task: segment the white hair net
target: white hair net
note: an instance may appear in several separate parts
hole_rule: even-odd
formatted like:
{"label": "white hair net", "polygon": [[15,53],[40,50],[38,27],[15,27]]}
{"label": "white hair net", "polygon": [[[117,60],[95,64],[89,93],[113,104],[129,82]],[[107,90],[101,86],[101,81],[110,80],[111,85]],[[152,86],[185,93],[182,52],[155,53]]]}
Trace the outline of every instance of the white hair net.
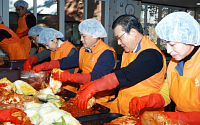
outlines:
{"label": "white hair net", "polygon": [[42,30],[39,34],[38,43],[42,44],[47,43],[54,39],[54,37],[62,39],[64,37],[62,33],[61,32],[56,30],[52,28],[46,28]]}
{"label": "white hair net", "polygon": [[198,22],[189,14],[185,12],[176,12],[172,13],[163,18],[157,25],[155,29],[156,31],[157,36],[162,39],[167,41],[180,42],[182,43],[196,45],[194,46],[200,45],[200,26]]}
{"label": "white hair net", "polygon": [[28,33],[29,37],[36,35],[40,35],[38,34],[44,29],[46,28],[40,25],[35,25],[37,26],[32,27],[29,31]]}
{"label": "white hair net", "polygon": [[3,21],[2,16],[0,16],[0,23],[4,22]]}
{"label": "white hair net", "polygon": [[92,36],[94,38],[102,38],[107,37],[107,34],[104,28],[100,22],[94,19],[87,19],[83,21],[79,24],[79,28],[78,26],[80,32],[84,34],[86,34]]}
{"label": "white hair net", "polygon": [[15,8],[16,6],[20,6],[28,8],[28,3],[27,2],[22,0],[19,0],[14,3]]}

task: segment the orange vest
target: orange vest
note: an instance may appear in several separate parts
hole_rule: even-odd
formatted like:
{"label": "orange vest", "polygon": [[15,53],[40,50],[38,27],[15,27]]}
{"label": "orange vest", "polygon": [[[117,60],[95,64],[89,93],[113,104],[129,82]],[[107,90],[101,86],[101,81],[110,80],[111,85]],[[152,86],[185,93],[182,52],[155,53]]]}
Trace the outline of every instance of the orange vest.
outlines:
{"label": "orange vest", "polygon": [[38,49],[38,53],[39,53],[45,49],[47,47],[39,47]]}
{"label": "orange vest", "polygon": [[114,101],[103,104],[105,106],[110,108],[112,113],[117,113],[124,114],[124,115],[129,112],[129,103],[133,97],[137,96],[139,97],[147,95],[149,95],[152,93],[158,93],[162,87],[163,83],[164,83],[166,68],[166,61],[165,56],[156,45],[145,36],[142,39],[141,44],[140,42],[141,49],[137,52],[136,53],[130,52],[129,53],[123,52],[122,59],[121,68],[125,67],[135,60],[140,52],[141,52],[147,49],[155,49],[159,51],[163,56],[163,67],[160,72],[155,74],[147,79],[144,80],[134,85],[129,87],[121,88],[119,91],[118,96]]}
{"label": "orange vest", "polygon": [[106,44],[100,39],[98,43],[97,43],[95,47],[92,47],[92,53],[85,52],[85,50],[82,46],[79,53],[79,67],[82,71],[82,73],[88,73],[92,72],[95,65],[100,55],[106,50],[110,50],[114,53],[113,54],[115,58],[115,50],[111,47],[110,47]]}
{"label": "orange vest", "polygon": [[28,59],[29,57],[29,53],[27,49],[20,41],[19,37],[8,27],[2,24],[0,24],[0,29],[4,29],[5,30],[9,33],[11,34],[11,38],[4,38],[0,43],[0,47],[1,45],[2,49],[8,53],[10,60],[15,60]]}
{"label": "orange vest", "polygon": [[[79,56],[79,67],[82,71],[82,73],[88,73],[92,72],[95,65],[100,55],[106,50],[110,50],[114,53],[113,54],[115,58],[115,50],[111,47],[110,47],[106,44],[100,39],[98,43],[97,43],[95,47],[92,47],[92,53],[85,52],[85,49],[83,47],[80,49]],[[114,94],[114,91],[110,90],[112,91],[108,91],[98,92],[95,96],[96,100],[96,104],[97,103],[101,104],[103,102],[107,102],[110,98],[111,97],[107,95],[111,95]]]}
{"label": "orange vest", "polygon": [[177,61],[173,59],[170,62],[168,66],[167,72],[167,76],[169,85],[170,93],[170,98],[175,102],[176,106],[176,111],[187,112],[196,111],[200,111],[200,62],[199,64],[200,58],[200,49],[198,49],[196,53],[191,57],[191,59],[184,63],[183,76],[180,76],[178,72],[175,68],[178,62],[179,61]]}
{"label": "orange vest", "polygon": [[[51,51],[51,60],[56,60],[61,59],[65,57],[67,57],[73,47],[74,48],[76,49],[76,47],[71,43],[67,40],[62,44],[61,45],[61,46],[57,48],[57,51]],[[64,84],[65,86],[63,88],[73,92],[76,92],[78,87],[78,84],[77,83],[73,83],[68,81],[69,82],[65,82]],[[79,68],[75,68],[74,73],[77,73]]]}
{"label": "orange vest", "polygon": [[58,50],[54,51],[51,51],[51,60],[56,60],[64,58],[62,57],[67,57],[73,47],[74,48],[76,49],[76,47],[67,40],[62,44],[61,45],[61,46],[56,49]]}
{"label": "orange vest", "polygon": [[[20,17],[19,16],[18,23],[18,27],[16,31],[17,35],[19,33],[21,33],[27,30],[28,28],[26,22],[26,17],[31,14],[33,13],[26,13],[24,16]],[[28,52],[30,52],[31,46],[31,40],[30,40],[28,35],[24,36],[20,38],[21,39],[21,43],[25,45],[27,48]]]}

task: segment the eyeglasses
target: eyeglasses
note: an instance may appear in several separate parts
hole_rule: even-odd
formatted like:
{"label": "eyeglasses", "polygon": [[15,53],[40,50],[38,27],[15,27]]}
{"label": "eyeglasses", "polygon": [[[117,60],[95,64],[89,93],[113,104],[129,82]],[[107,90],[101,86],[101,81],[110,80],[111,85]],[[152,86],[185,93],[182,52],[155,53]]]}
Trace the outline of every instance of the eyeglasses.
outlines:
{"label": "eyeglasses", "polygon": [[49,46],[51,43],[52,41],[54,44],[54,41],[52,40],[50,41],[45,44],[43,44],[43,46],[48,47],[49,47]]}
{"label": "eyeglasses", "polygon": [[115,39],[116,41],[120,40],[121,42],[121,37],[127,32],[124,33],[119,37],[116,38],[115,36]]}
{"label": "eyeglasses", "polygon": [[19,11],[23,10],[21,9],[16,9],[16,12]]}
{"label": "eyeglasses", "polygon": [[33,38],[32,36],[31,41],[34,41],[38,35]]}
{"label": "eyeglasses", "polygon": [[43,46],[48,47],[49,45],[49,43],[45,43],[47,44],[43,44]]}
{"label": "eyeglasses", "polygon": [[22,7],[17,7],[16,9],[16,13],[18,11],[20,11],[24,8]]}

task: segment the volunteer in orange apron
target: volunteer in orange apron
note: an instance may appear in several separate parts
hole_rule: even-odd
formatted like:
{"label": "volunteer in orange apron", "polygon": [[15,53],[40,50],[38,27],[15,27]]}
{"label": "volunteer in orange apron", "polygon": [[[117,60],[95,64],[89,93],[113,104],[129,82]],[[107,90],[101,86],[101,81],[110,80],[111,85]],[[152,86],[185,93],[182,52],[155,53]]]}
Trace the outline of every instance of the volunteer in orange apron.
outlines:
{"label": "volunteer in orange apron", "polygon": [[[115,52],[113,48],[108,46],[103,42],[101,38],[107,37],[107,34],[104,28],[100,22],[94,19],[89,19],[82,21],[79,25],[79,30],[81,38],[83,45],[80,49],[71,56],[62,59],[57,61],[52,61],[49,63],[45,63],[38,65],[32,68],[37,72],[42,70],[46,70],[56,68],[67,69],[71,67],[74,67],[79,66],[79,67],[82,72],[81,74],[79,73],[71,74],[67,71],[62,73],[61,72],[60,79],[59,78],[59,74],[53,73],[52,74],[54,79],[55,79],[63,81],[61,82],[69,81],[83,84],[93,80],[98,79],[107,74],[114,68],[115,64]],[[109,97],[101,95],[102,93],[99,94],[99,99],[97,99],[97,101],[101,101],[108,100]],[[111,94],[109,92],[105,94]]]}
{"label": "volunteer in orange apron", "polygon": [[16,11],[19,17],[18,22],[18,28],[13,31],[16,32],[17,36],[21,39],[21,43],[25,45],[27,48],[28,52],[30,52],[31,48],[31,40],[29,39],[28,32],[30,28],[36,25],[36,19],[34,15],[30,12],[27,10],[28,6],[28,3],[22,0],[21,0],[14,2],[14,5],[16,9]]}
{"label": "volunteer in orange apron", "polygon": [[38,43],[39,33],[44,29],[46,28],[40,25],[37,25],[33,27],[29,30],[28,34],[30,39],[37,47],[37,52],[35,53],[38,53],[45,49],[46,47],[41,44]]}
{"label": "volunteer in orange apron", "polygon": [[114,101],[106,102],[101,104],[111,109],[111,113],[118,113],[125,114],[129,112],[129,106],[128,104],[134,96],[141,96],[148,95],[152,93],[156,93],[159,92],[163,84],[166,70],[166,65],[165,56],[161,52],[156,45],[145,36],[143,36],[143,29],[139,21],[135,16],[129,15],[121,15],[114,21],[112,27],[114,30],[114,34],[119,45],[123,47],[124,51],[122,57],[122,59],[111,73],[100,78],[92,82],[87,83],[80,88],[79,91],[80,95],[77,99],[74,104],[78,102],[78,107],[81,108],[86,109],[87,101],[94,95],[98,92],[115,88],[119,88],[118,95]]}
{"label": "volunteer in orange apron", "polygon": [[[52,28],[44,28],[39,34],[38,43],[41,44],[42,44],[47,48],[45,49],[39,53],[36,54],[32,56],[27,60],[25,62],[23,66],[24,70],[30,70],[32,64],[39,63],[46,59],[50,57],[51,61],[52,60],[62,59],[64,57],[68,57],[75,53],[76,51],[76,47],[67,40],[63,42],[61,39],[64,37],[62,33],[61,32],[56,30]],[[75,84],[67,83],[65,87],[65,88],[69,87],[71,91],[76,91],[79,85]],[[78,72],[78,68],[73,67],[69,69],[70,73],[74,73]]]}
{"label": "volunteer in orange apron", "polygon": [[[185,12],[175,12],[168,15],[157,24],[156,29],[156,33],[166,47],[167,51],[172,57],[172,58],[168,66],[167,72],[167,76],[169,87],[169,92],[170,98],[174,101],[176,105],[175,112],[165,112],[164,114],[173,119],[181,120],[191,125],[195,125],[200,124],[200,81],[200,47],[199,49],[200,41],[200,26],[198,22],[189,14]],[[138,98],[133,98],[130,104],[130,109],[134,115],[135,111],[147,107],[163,107],[164,104],[160,102],[165,102],[165,99],[163,98],[163,94],[153,94],[155,95],[146,96]]]}
{"label": "volunteer in orange apron", "polygon": [[3,50],[6,51],[8,55],[10,60],[18,60],[25,59],[29,58],[29,53],[27,49],[24,45],[24,44],[21,43],[19,37],[8,27],[3,24],[1,16],[0,17],[0,35],[1,33],[0,38],[0,45]]}

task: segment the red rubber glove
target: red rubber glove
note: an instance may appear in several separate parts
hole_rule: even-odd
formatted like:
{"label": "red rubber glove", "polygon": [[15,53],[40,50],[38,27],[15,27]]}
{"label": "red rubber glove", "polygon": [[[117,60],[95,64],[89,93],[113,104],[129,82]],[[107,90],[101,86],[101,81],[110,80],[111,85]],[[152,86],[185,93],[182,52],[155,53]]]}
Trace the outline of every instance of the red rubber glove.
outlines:
{"label": "red rubber glove", "polygon": [[37,60],[37,56],[34,55],[32,56],[25,61],[23,65],[23,70],[31,70],[31,65],[35,63],[37,63],[38,59]]}
{"label": "red rubber glove", "polygon": [[80,87],[78,91],[77,90],[77,94],[79,94],[83,92],[90,84],[93,84],[93,81],[92,81],[90,82],[89,82]]}
{"label": "red rubber glove", "polygon": [[184,122],[189,124],[190,125],[199,125],[200,123],[200,112],[195,111],[193,112],[162,112],[169,117],[169,118],[174,119],[180,120]]}
{"label": "red rubber glove", "polygon": [[10,108],[12,109],[8,109],[0,110],[0,123],[2,124],[4,122],[11,122],[15,124],[21,124],[21,120],[20,120],[16,117],[12,116],[11,117],[12,113],[17,112],[21,112],[21,111],[15,108]]}
{"label": "red rubber glove", "polygon": [[157,108],[164,107],[165,103],[165,101],[161,94],[151,94],[146,96],[140,97],[136,97],[132,98],[132,99],[129,103],[129,109],[130,115],[135,117],[136,118],[138,117],[141,109],[149,107],[153,108]]}
{"label": "red rubber glove", "polygon": [[27,29],[27,30],[21,33],[19,33],[16,35],[20,38],[24,36],[27,36],[29,31],[29,29]]}
{"label": "red rubber glove", "polygon": [[23,33],[19,33],[16,35],[20,38],[24,36],[24,34]]}
{"label": "red rubber glove", "polygon": [[44,70],[51,70],[55,68],[60,68],[60,64],[58,60],[51,60],[53,61],[42,63],[43,64],[39,64],[35,66],[34,66],[32,70],[36,72],[36,73],[41,71]]}
{"label": "red rubber glove", "polygon": [[78,73],[72,74],[68,71],[70,70],[66,70],[60,74],[60,78],[59,76],[59,72],[55,73],[52,73],[52,78],[55,80],[60,80],[62,82],[70,81],[71,82],[80,83],[84,84],[90,82],[91,76],[88,72],[88,74],[82,74]]}
{"label": "red rubber glove", "polygon": [[80,92],[80,94],[74,102],[74,106],[77,102],[78,104],[78,108],[85,109],[87,109],[87,105],[88,101],[92,96],[98,92],[106,90],[110,90],[117,87],[119,84],[119,82],[115,74],[116,73],[113,73],[106,75],[102,77],[101,78],[96,80],[83,85],[80,89],[78,93],[76,94],[79,94]]}

